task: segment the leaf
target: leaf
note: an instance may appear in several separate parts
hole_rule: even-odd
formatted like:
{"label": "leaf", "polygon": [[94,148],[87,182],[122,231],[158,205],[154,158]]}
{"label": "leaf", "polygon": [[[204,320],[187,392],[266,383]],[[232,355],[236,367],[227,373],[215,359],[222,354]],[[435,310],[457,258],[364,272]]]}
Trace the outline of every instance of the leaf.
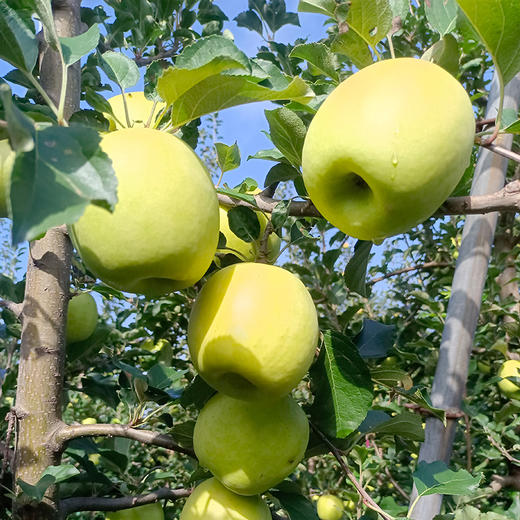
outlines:
{"label": "leaf", "polygon": [[149,369],[147,374],[148,382],[151,387],[157,388],[163,390],[173,387],[177,387],[187,370],[178,370],[172,366],[167,366],[163,363],[158,363]]}
{"label": "leaf", "polygon": [[275,183],[279,182],[283,182],[296,179],[301,176],[300,172],[292,166],[288,164],[284,163],[278,163],[270,169],[265,179],[264,186],[267,187]]}
{"label": "leaf", "polygon": [[354,31],[348,30],[340,34],[333,40],[331,47],[331,51],[347,56],[358,69],[361,69],[372,64],[373,62],[373,58],[368,46],[364,40]]}
{"label": "leaf", "polygon": [[311,502],[303,495],[296,493],[289,493],[278,491],[272,491],[271,494],[278,499],[284,510],[288,513],[290,520],[319,520],[315,509]]}
{"label": "leaf", "polygon": [[413,386],[413,382],[408,373],[400,369],[388,368],[375,368],[371,370],[371,375],[374,382],[384,385],[392,389],[401,386],[406,390],[410,390]]}
{"label": "leaf", "polygon": [[242,240],[249,243],[259,239],[261,230],[260,224],[257,213],[251,209],[244,206],[238,206],[229,209],[227,213],[228,220],[231,231]]}
{"label": "leaf", "polygon": [[258,151],[253,155],[248,156],[248,160],[251,159],[258,159],[279,162],[277,161],[283,162],[284,156],[280,151],[275,148],[271,149]]}
{"label": "leaf", "polygon": [[447,34],[425,51],[421,58],[422,59],[432,62],[442,67],[454,76],[458,76],[459,66],[459,61],[460,55],[457,41],[453,35]]}
{"label": "leaf", "polygon": [[399,17],[403,22],[409,13],[410,7],[410,0],[390,0],[390,5],[392,12],[393,17]]}
{"label": "leaf", "polygon": [[177,443],[186,448],[193,449],[193,436],[195,425],[195,421],[191,420],[186,421],[186,422],[174,425],[170,430],[170,433],[173,437]]}
{"label": "leaf", "polygon": [[81,379],[81,391],[93,398],[98,398],[104,401],[109,406],[115,410],[120,401],[116,389],[116,383],[112,377],[106,377],[100,374],[94,373]]}
{"label": "leaf", "polygon": [[442,461],[436,461],[429,463],[423,461],[418,464],[417,470],[413,474],[413,479],[417,490],[418,496],[424,496],[434,494],[457,495],[469,495],[477,489],[482,478],[482,473],[474,477],[465,470],[454,471],[449,469],[447,465]]}
{"label": "leaf", "polygon": [[269,132],[272,141],[293,166],[297,167],[301,166],[303,146],[307,129],[301,119],[292,111],[284,107],[270,111],[265,109],[264,113],[269,124]]}
{"label": "leaf", "polygon": [[35,127],[33,121],[21,112],[13,102],[10,87],[6,84],[0,84],[0,98],[2,102],[5,114],[5,118],[8,124],[7,128],[10,140],[10,144],[15,152],[28,152],[34,149],[34,139]]}
{"label": "leaf", "polygon": [[300,0],[298,6],[298,12],[304,12],[322,14],[332,17],[335,15],[336,4],[335,0]]}
{"label": "leaf", "polygon": [[233,19],[239,27],[243,27],[256,32],[262,36],[263,34],[263,27],[262,22],[258,15],[252,10],[248,10],[240,13]]}
{"label": "leaf", "polygon": [[101,55],[100,66],[110,79],[119,85],[122,90],[135,86],[140,78],[139,69],[133,60],[121,53],[112,51],[107,51]]}
{"label": "leaf", "polygon": [[79,474],[79,470],[76,469],[73,465],[67,464],[64,464],[56,466],[50,466],[45,469],[43,476],[50,475],[54,477],[55,483],[59,483],[67,480]]}
{"label": "leaf", "polygon": [[517,0],[457,0],[460,6],[492,56],[505,85],[520,71],[520,48],[518,44],[518,28],[520,24],[520,11]]}
{"label": "leaf", "polygon": [[377,358],[386,357],[387,353],[393,346],[396,333],[396,325],[387,325],[368,319],[363,319],[363,327],[360,333],[356,336],[355,343],[362,358]]}
{"label": "leaf", "polygon": [[[204,115],[231,107],[261,101],[295,100],[304,103],[311,99],[314,95],[305,82],[299,77],[294,78],[287,87],[281,90],[272,89],[259,85],[245,77],[218,75],[210,77],[199,83],[184,94],[176,101],[172,109],[172,122],[175,126],[179,126]],[[159,90],[161,97],[163,91]]]}
{"label": "leaf", "polygon": [[83,213],[85,209],[91,202],[107,209],[112,209],[117,201],[116,194],[117,181],[109,158],[99,147],[100,139],[99,134],[93,130],[79,125],[75,125],[68,128],[53,126],[34,132],[34,147],[32,151],[17,155],[11,176],[11,188],[10,195],[13,219],[13,243],[34,239],[52,227],[74,223]]}
{"label": "leaf", "polygon": [[55,26],[52,8],[51,4],[51,0],[35,0],[34,3],[36,11],[44,28],[45,41],[55,50],[59,51],[59,40]]}
{"label": "leaf", "polygon": [[59,39],[61,44],[63,57],[66,65],[72,65],[97,47],[99,40],[100,34],[98,25],[92,25],[86,32],[74,37],[63,37]]}
{"label": "leaf", "polygon": [[34,67],[38,56],[38,43],[36,37],[28,28],[24,23],[15,10],[8,6],[3,0],[0,4],[0,57],[15,67],[31,74]]}
{"label": "leaf", "polygon": [[392,12],[388,0],[352,0],[348,13],[347,19],[347,23],[350,29],[363,39],[365,43],[374,49],[377,43],[386,37],[392,26]]}
{"label": "leaf", "polygon": [[435,31],[437,31],[442,37],[455,30],[458,12],[458,7],[455,0],[429,0],[429,2],[425,2],[425,13],[428,21]]}
{"label": "leaf", "polygon": [[230,171],[239,167],[241,163],[240,151],[236,140],[233,145],[229,146],[222,143],[215,143],[215,146],[217,154],[217,160],[220,168],[222,172]]}
{"label": "leaf", "polygon": [[337,71],[338,65],[336,58],[326,45],[319,43],[311,43],[309,44],[302,44],[295,46],[289,55],[289,57],[297,57],[305,60],[324,75],[330,77],[337,84],[339,81],[339,75]]}
{"label": "leaf", "polygon": [[34,485],[29,484],[20,479],[17,482],[24,493],[38,502],[41,502],[48,488],[55,484],[69,479],[79,474],[81,472],[72,465],[65,464],[60,466],[50,466],[46,468],[38,482]]}
{"label": "leaf", "polygon": [[86,358],[91,359],[98,354],[98,353],[104,345],[107,338],[112,329],[106,325],[99,325],[90,337],[83,341],[75,342],[71,344],[67,345],[67,349],[66,353],[68,362],[72,362],[78,359],[88,357]]}
{"label": "leaf", "polygon": [[372,402],[372,384],[369,371],[359,355],[355,346],[349,339],[335,332],[325,331],[323,345],[317,361],[310,369],[311,384],[315,398],[310,410],[312,421],[328,436],[334,438],[344,438],[349,434],[357,429],[365,417]]}
{"label": "leaf", "polygon": [[369,241],[358,240],[355,245],[353,257],[349,261],[345,269],[344,274],[345,282],[348,288],[366,298],[368,294],[366,283],[366,276],[368,264],[370,257],[370,253],[373,243]]}
{"label": "leaf", "polygon": [[185,408],[193,404],[198,410],[202,409],[204,405],[216,392],[213,388],[206,383],[198,374],[183,392],[179,403]]}
{"label": "leaf", "polygon": [[414,441],[422,442],[424,439],[424,430],[422,426],[422,419],[419,415],[408,411],[404,411],[399,414],[384,421],[379,422],[368,427],[364,427],[365,420],[359,428],[359,431],[364,434],[369,433],[375,433],[381,435],[398,435],[401,437]]}

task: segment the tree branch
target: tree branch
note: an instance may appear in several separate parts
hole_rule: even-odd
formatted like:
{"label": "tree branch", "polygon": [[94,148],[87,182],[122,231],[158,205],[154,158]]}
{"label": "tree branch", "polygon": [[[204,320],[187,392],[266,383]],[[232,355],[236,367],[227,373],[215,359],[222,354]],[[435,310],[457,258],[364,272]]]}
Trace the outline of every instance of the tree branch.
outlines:
{"label": "tree branch", "polygon": [[403,268],[387,273],[384,275],[372,279],[367,282],[368,285],[372,285],[379,282],[394,276],[417,270],[426,270],[438,267],[448,267],[453,265],[452,262],[427,262],[425,263],[416,265]]}
{"label": "tree branch", "polygon": [[19,319],[21,318],[23,310],[23,303],[17,303],[7,300],[0,300],[0,306],[9,310]]}
{"label": "tree branch", "polygon": [[121,497],[117,498],[97,497],[75,497],[64,499],[60,501],[60,513],[63,519],[72,513],[82,511],[114,511],[132,508],[156,502],[165,499],[174,501],[180,498],[188,497],[192,491],[191,489],[172,489],[168,487],[164,487],[149,493],[136,496]]}
{"label": "tree branch", "polygon": [[145,57],[135,56],[134,61],[138,67],[146,66],[154,62],[159,60],[171,58],[175,56],[178,52],[178,46],[170,49],[162,51],[153,56]]}
{"label": "tree branch", "polygon": [[178,445],[171,436],[159,433],[149,430],[141,430],[133,428],[127,425],[117,424],[82,424],[80,425],[65,425],[56,432],[54,436],[54,440],[60,448],[70,440],[82,437],[93,437],[100,436],[121,437],[131,439],[143,443],[157,446],[196,458],[193,450]]}

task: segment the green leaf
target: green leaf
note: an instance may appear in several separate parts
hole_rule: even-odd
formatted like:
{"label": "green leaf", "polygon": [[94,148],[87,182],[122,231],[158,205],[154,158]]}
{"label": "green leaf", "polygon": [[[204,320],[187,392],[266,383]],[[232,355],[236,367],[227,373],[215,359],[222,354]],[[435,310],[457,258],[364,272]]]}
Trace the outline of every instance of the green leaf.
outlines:
{"label": "green leaf", "polygon": [[379,503],[380,508],[390,515],[395,517],[404,515],[408,510],[408,506],[403,505],[399,505],[392,496],[385,496]]}
{"label": "green leaf", "polygon": [[83,358],[92,359],[101,349],[105,344],[107,337],[112,330],[113,329],[106,325],[98,325],[97,327],[91,336],[85,340],[77,342],[67,345],[67,349],[66,353],[68,362],[72,362],[78,359]]}
{"label": "green leaf", "polygon": [[[281,90],[272,89],[259,85],[245,77],[241,77],[225,75],[217,75],[205,79],[183,94],[174,104],[172,110],[172,122],[175,126],[179,126],[204,115],[230,107],[260,101],[297,100],[305,104],[314,95],[305,82],[299,77],[294,78],[288,86]],[[159,93],[163,96],[162,92],[158,83]]]}
{"label": "green leaf", "polygon": [[220,187],[215,190],[219,193],[230,196],[230,197],[245,201],[256,206],[256,201],[254,196],[250,194],[241,192],[235,189],[225,188]]}
{"label": "green leaf", "polygon": [[167,366],[163,363],[158,363],[149,369],[147,374],[148,384],[152,387],[164,390],[172,387],[173,386],[177,386],[186,372],[186,370],[178,370],[172,366]]}
{"label": "green leaf", "polygon": [[252,242],[259,239],[261,230],[260,224],[257,213],[251,209],[244,206],[238,206],[229,209],[227,213],[229,227],[234,234],[246,242]]}
{"label": "green leaf", "polygon": [[514,134],[520,134],[520,120],[516,120],[503,129],[503,132]]}
{"label": "green leaf", "polygon": [[272,491],[272,495],[278,499],[283,509],[288,513],[290,520],[319,520],[315,509],[311,502],[303,495],[296,493],[289,493],[278,491]]}
{"label": "green leaf", "polygon": [[283,182],[296,179],[301,176],[300,172],[292,166],[288,164],[284,163],[278,163],[270,169],[265,179],[264,186],[267,187],[277,182]]}
{"label": "green leaf", "polygon": [[210,385],[208,385],[198,374],[186,388],[183,393],[180,400],[180,404],[185,408],[193,404],[198,410],[202,409],[205,404],[216,392]]}
{"label": "green leaf", "polygon": [[51,0],[35,0],[34,4],[37,13],[44,28],[44,33],[45,41],[55,50],[59,51],[60,47],[59,38],[56,31],[51,3]]}
{"label": "green leaf", "polygon": [[258,15],[252,10],[248,10],[240,13],[233,19],[239,27],[243,27],[256,32],[262,36],[263,34],[263,27],[262,22]]}
{"label": "green leaf", "polygon": [[111,210],[117,201],[116,194],[117,181],[109,158],[99,147],[100,139],[99,134],[93,130],[79,125],[75,125],[68,128],[53,126],[34,132],[34,150],[17,155],[11,176],[11,188],[10,195],[13,219],[13,243],[34,239],[52,227],[74,223],[83,213],[88,204],[93,203]]}
{"label": "green leaf", "polygon": [[31,74],[34,67],[38,56],[38,43],[36,37],[28,28],[23,21],[13,9],[9,7],[4,0],[0,4],[0,57],[15,67]]}
{"label": "green leaf", "polygon": [[67,480],[79,474],[79,470],[70,464],[64,464],[57,466],[50,466],[45,469],[43,476],[50,475],[54,477],[55,483],[59,483]]}
{"label": "green leaf", "polygon": [[353,257],[349,261],[345,269],[344,274],[345,282],[348,288],[364,297],[368,297],[368,292],[366,284],[366,276],[368,264],[370,257],[370,253],[373,243],[370,241],[366,241],[358,240],[355,245]]}
{"label": "green leaf", "polygon": [[409,13],[410,9],[410,0],[390,0],[390,5],[392,12],[393,17],[399,17],[403,22]]}
{"label": "green leaf", "polygon": [[455,0],[429,0],[429,2],[425,2],[425,13],[428,21],[435,31],[437,31],[442,37],[455,30],[458,12],[458,7]]}
{"label": "green leaf", "polygon": [[413,382],[408,373],[401,369],[381,367],[382,368],[375,368],[371,370],[371,376],[373,381],[392,389],[393,390],[400,386],[401,386],[406,390],[412,389]]}
{"label": "green leaf", "polygon": [[396,333],[396,325],[387,325],[368,319],[363,319],[363,328],[356,338],[355,342],[360,354],[364,358],[377,358],[386,357],[387,353],[393,346]]}
{"label": "green leaf", "polygon": [[193,449],[193,436],[195,425],[195,421],[189,419],[188,421],[174,425],[170,430],[170,433],[177,443],[186,448]]}
{"label": "green leaf", "polygon": [[352,0],[348,13],[347,19],[347,23],[350,29],[363,39],[365,43],[374,49],[377,43],[386,37],[392,26],[392,12],[388,0]]}
{"label": "green leaf", "polygon": [[310,369],[311,384],[315,398],[310,410],[312,422],[328,436],[334,438],[344,438],[349,434],[357,429],[365,417],[372,402],[372,384],[369,371],[359,355],[355,346],[349,339],[335,332],[325,331],[323,345],[317,361]]}
{"label": "green leaf", "polygon": [[460,6],[492,56],[505,85],[520,71],[520,56],[518,40],[518,28],[520,24],[520,11],[517,0],[457,0]]}
{"label": "green leaf", "polygon": [[364,434],[369,433],[376,433],[380,435],[398,435],[408,440],[422,442],[424,439],[424,430],[422,426],[422,420],[420,415],[408,411],[404,411],[399,414],[384,421],[378,423],[368,428],[362,428],[363,424],[359,427],[360,431]]}
{"label": "green leaf", "polygon": [[457,76],[459,71],[459,60],[460,56],[458,44],[454,36],[450,34],[448,34],[436,42],[428,49],[424,53],[421,58],[422,59],[435,63],[449,72],[454,76]]}
{"label": "green leaf", "polygon": [[217,160],[220,168],[222,172],[230,171],[239,167],[241,163],[240,150],[236,141],[233,145],[229,146],[222,143],[215,143],[215,146],[217,154]]}
{"label": "green leaf", "polygon": [[303,146],[307,129],[302,120],[292,111],[284,107],[270,111],[265,109],[264,113],[269,124],[269,131],[271,139],[277,149],[281,151],[291,164],[296,167],[301,166],[302,154]]}
{"label": "green leaf", "polygon": [[66,65],[71,65],[78,61],[82,57],[86,55],[96,48],[98,44],[100,35],[98,25],[92,25],[86,32],[74,37],[63,37],[59,39],[61,44],[63,57]]}
{"label": "green leaf", "polygon": [[322,14],[332,17],[335,15],[336,4],[335,0],[300,0],[298,6],[298,12],[304,12]]}
{"label": "green leaf", "polygon": [[289,57],[295,57],[303,59],[309,63],[322,74],[329,77],[334,80],[336,84],[339,82],[339,76],[337,71],[338,65],[336,58],[326,45],[319,43],[311,43],[309,44],[302,44],[295,46],[289,55]]}
{"label": "green leaf", "polygon": [[457,495],[469,495],[477,489],[482,478],[482,473],[475,477],[465,470],[454,471],[449,469],[447,465],[442,461],[437,461],[429,463],[423,461],[418,464],[417,470],[413,474],[414,483],[417,489],[418,496],[424,496],[434,494]]}
{"label": "green leaf", "polygon": [[248,156],[248,160],[251,159],[258,159],[278,162],[279,160],[280,162],[284,159],[284,155],[280,151],[275,148],[271,149],[258,151],[253,155]]}
{"label": "green leaf", "polygon": [[356,33],[348,29],[347,32],[340,33],[333,41],[331,47],[331,51],[347,56],[358,69],[361,69],[372,64],[373,62],[373,57],[366,42]]}
{"label": "green leaf", "polygon": [[62,465],[60,466],[50,466],[46,468],[38,482],[34,485],[29,484],[20,479],[17,482],[24,493],[38,502],[41,502],[48,488],[55,484],[69,479],[79,474],[81,472],[72,465]]}
{"label": "green leaf", "polygon": [[93,398],[98,398],[104,401],[109,406],[114,409],[115,409],[120,401],[116,390],[117,384],[111,376],[104,376],[98,373],[94,373],[81,379],[81,391],[89,396]]}
{"label": "green leaf", "polygon": [[0,84],[0,98],[4,108],[5,118],[8,124],[7,127],[10,143],[14,151],[19,152],[28,152],[34,149],[34,141],[35,127],[33,121],[24,114],[18,108],[13,102],[10,87],[6,84]]}
{"label": "green leaf", "polygon": [[133,60],[121,53],[112,51],[108,51],[103,53],[100,60],[100,66],[110,79],[119,85],[122,90],[135,86],[140,78],[139,69]]}
{"label": "green leaf", "polygon": [[271,222],[275,230],[280,230],[283,226],[287,220],[289,213],[288,215],[290,205],[290,201],[281,200],[277,203],[273,210],[271,214]]}

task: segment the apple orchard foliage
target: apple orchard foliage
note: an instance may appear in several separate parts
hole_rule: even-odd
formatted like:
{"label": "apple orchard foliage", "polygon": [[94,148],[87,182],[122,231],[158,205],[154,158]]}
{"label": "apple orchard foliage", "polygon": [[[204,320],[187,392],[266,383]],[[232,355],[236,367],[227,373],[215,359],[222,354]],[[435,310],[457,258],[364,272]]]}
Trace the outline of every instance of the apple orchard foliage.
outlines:
{"label": "apple orchard foliage", "polygon": [[[256,181],[236,175],[241,153],[233,143],[218,143],[219,123],[226,107],[271,99],[264,127],[274,145],[271,150],[258,150],[252,160],[265,160],[265,186],[276,187],[277,204],[270,221],[285,250],[276,262],[302,279],[317,307],[322,338],[319,357],[293,393],[315,427],[339,447],[364,490],[391,516],[406,516],[413,471],[419,487],[443,467],[415,467],[418,450],[423,437],[422,418],[407,405],[427,408],[464,217],[432,218],[405,234],[388,239],[376,249],[347,237],[322,219],[288,216],[288,199],[307,196],[301,174],[301,155],[306,131],[318,107],[339,82],[378,58],[390,59],[389,31],[396,56],[420,57],[424,53],[456,77],[471,97],[476,117],[482,117],[494,61],[506,82],[518,71],[517,38],[497,15],[500,6],[512,23],[519,18],[520,4],[514,1],[459,1],[460,12],[455,1],[433,0],[429,2],[302,0],[298,9],[325,26],[323,41],[281,43],[285,24],[298,25],[299,13],[291,12],[283,0],[246,0],[235,22],[258,37],[257,56],[247,56],[232,43],[225,3],[202,0],[105,1],[82,9],[82,20],[89,29],[80,39],[63,42],[64,59],[70,64],[82,57],[81,110],[72,116],[69,127],[60,126],[30,79],[38,54],[31,0],[7,0],[0,5],[0,36],[13,33],[9,46],[0,41],[0,57],[12,65],[1,86],[0,137],[9,137],[18,154],[10,195],[12,221],[3,221],[1,297],[16,303],[23,301],[24,241],[36,238],[52,226],[74,223],[90,203],[112,209],[116,202],[111,165],[99,152],[100,133],[125,122],[121,111],[104,99],[134,86],[141,75],[150,100],[159,96],[173,107],[162,125],[197,150],[208,165],[220,191],[251,203]],[[187,353],[188,315],[205,281],[153,300],[117,291],[96,280],[77,256],[74,261],[71,290],[96,292],[102,312],[94,333],[86,340],[67,345],[64,422],[77,424],[92,416],[99,423],[121,423],[169,434],[183,447],[193,448],[194,419],[214,392],[196,373]],[[501,217],[497,237],[510,238],[506,250],[497,248],[490,265],[475,341],[464,407],[466,416],[457,432],[450,470],[444,474],[445,511],[443,518],[512,519],[520,515],[520,500],[514,488],[491,489],[492,476],[518,473],[517,446],[520,403],[500,395],[496,382],[505,352],[517,352],[519,329],[515,298],[504,298],[498,276],[511,259],[515,268],[519,227],[512,214]],[[211,475],[192,458],[117,437],[76,439],[68,444],[62,462],[59,497],[140,495],[163,485],[186,488]],[[345,518],[376,518],[365,506],[318,434],[312,432],[305,458],[292,475],[266,495],[273,510],[294,520],[317,519],[312,497],[332,492],[348,503]],[[0,418],[5,416],[15,399],[20,325],[13,312],[3,307],[0,346]],[[250,208],[228,209],[229,226],[236,236],[261,250],[261,223]],[[3,473],[0,518],[10,518],[12,484],[9,471]],[[221,235],[219,254],[209,271],[215,271],[239,260],[226,252]],[[468,195],[473,171],[470,166],[452,195]],[[178,518],[183,502],[166,503],[165,518]],[[504,126],[514,126],[518,114],[503,113]],[[78,513],[73,518],[103,518],[103,513]],[[24,487],[26,495],[38,500],[38,489]],[[8,423],[0,423],[1,440],[7,437]],[[5,5],[16,11],[18,17],[6,16]],[[9,230],[16,250],[5,237]]]}

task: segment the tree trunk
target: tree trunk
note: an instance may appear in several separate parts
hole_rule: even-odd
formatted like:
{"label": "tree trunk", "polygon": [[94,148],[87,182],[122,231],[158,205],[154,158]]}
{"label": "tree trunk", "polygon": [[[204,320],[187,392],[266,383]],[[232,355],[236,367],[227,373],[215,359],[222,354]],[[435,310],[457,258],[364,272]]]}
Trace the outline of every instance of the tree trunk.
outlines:
{"label": "tree trunk", "polygon": [[[56,228],[48,231],[43,239],[31,243],[27,272],[26,287],[22,317],[23,321],[20,361],[15,408],[17,423],[17,436],[14,472],[15,482],[19,479],[30,484],[37,483],[46,467],[60,463],[61,453],[47,442],[53,431],[61,424],[65,353],[65,330],[70,281],[71,247],[70,241],[64,230]],[[56,28],[59,36],[73,36],[79,33],[80,23],[80,0],[63,0],[52,2]],[[49,520],[58,518],[57,507],[53,499],[55,490],[50,487],[42,503],[37,504],[22,500],[15,501],[14,508],[15,517],[24,520]],[[55,51],[46,48],[41,59],[41,83],[56,104],[60,96],[61,76],[60,58]],[[80,86],[80,65],[69,68],[65,119],[79,108]]]}
{"label": "tree trunk", "polygon": [[[485,215],[471,215],[467,216],[454,278],[432,391],[432,401],[434,406],[447,410],[460,408],[465,391],[469,363],[480,307],[483,289],[487,274],[488,266],[498,214],[496,212]],[[426,420],[425,440],[421,447],[419,461],[431,462],[439,460],[449,463],[457,423],[457,419],[448,419],[446,429],[438,419],[432,417]],[[508,161],[486,149],[482,149],[477,165],[471,191],[471,195],[482,195],[498,191],[504,184]],[[413,511],[411,519],[430,520],[440,512],[442,501],[442,495],[430,495],[420,498]],[[518,112],[520,101],[520,77],[515,77],[506,88],[504,108],[512,108]],[[496,118],[499,96],[496,76],[493,81],[488,103],[486,117]],[[497,140],[501,146],[510,148],[512,143],[512,135],[502,135]],[[415,488],[410,501],[413,502],[417,495]]]}

